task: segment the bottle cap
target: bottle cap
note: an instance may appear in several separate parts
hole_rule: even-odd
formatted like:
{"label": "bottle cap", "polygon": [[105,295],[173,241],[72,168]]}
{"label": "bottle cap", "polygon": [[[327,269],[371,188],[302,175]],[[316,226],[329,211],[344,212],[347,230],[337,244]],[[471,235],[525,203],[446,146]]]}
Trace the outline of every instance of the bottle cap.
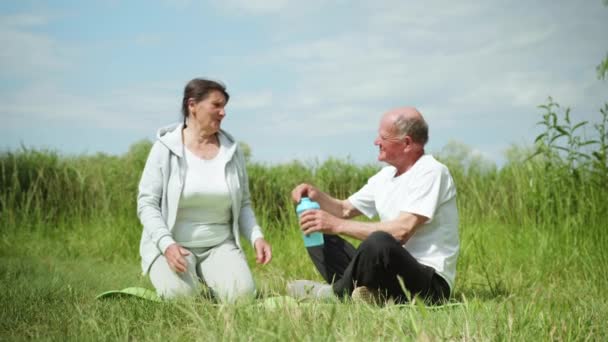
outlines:
{"label": "bottle cap", "polygon": [[297,207],[296,206],[296,211],[298,215],[307,210],[314,209],[320,209],[320,207],[318,203],[314,201],[310,200],[310,198],[306,197],[302,197]]}

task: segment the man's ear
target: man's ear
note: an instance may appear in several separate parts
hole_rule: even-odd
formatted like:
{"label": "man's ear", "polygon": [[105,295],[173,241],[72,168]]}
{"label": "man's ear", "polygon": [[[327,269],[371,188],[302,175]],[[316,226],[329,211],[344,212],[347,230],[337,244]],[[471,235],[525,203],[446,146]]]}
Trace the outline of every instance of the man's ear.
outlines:
{"label": "man's ear", "polygon": [[403,139],[404,143],[406,147],[406,148],[411,146],[413,143],[413,142],[412,138],[408,135],[406,135]]}

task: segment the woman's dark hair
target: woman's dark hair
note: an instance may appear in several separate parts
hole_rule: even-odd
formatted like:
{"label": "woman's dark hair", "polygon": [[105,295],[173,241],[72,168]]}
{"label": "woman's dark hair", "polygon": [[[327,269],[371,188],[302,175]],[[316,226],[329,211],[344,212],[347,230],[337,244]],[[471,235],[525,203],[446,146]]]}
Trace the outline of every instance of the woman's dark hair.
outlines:
{"label": "woman's dark hair", "polygon": [[218,91],[223,94],[225,98],[227,103],[229,99],[229,95],[224,84],[216,81],[199,78],[195,78],[188,82],[184,89],[184,93],[182,103],[182,112],[184,120],[184,127],[186,124],[186,120],[189,114],[188,107],[188,100],[192,98],[196,103],[205,100],[211,92]]}

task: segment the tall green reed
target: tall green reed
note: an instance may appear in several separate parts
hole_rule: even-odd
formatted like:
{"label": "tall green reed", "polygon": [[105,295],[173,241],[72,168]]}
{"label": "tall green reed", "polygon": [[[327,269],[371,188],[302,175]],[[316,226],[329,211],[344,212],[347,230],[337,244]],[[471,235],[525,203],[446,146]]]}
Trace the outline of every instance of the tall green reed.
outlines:
{"label": "tall green reed", "polygon": [[[451,149],[437,157],[449,167],[457,185],[460,214],[463,225],[487,222],[502,223],[519,227],[537,226],[545,227],[602,225],[604,213],[608,211],[608,192],[601,181],[606,179],[605,164],[598,164],[605,155],[605,140],[588,141],[576,136],[583,124],[571,122],[569,112],[561,123],[552,101],[544,109],[549,112],[542,115],[547,132],[537,138],[536,154],[529,158],[526,150],[517,151],[500,170],[486,161],[471,156],[470,149],[463,147]],[[52,151],[26,149],[0,153],[0,219],[3,232],[40,229],[49,232],[57,230],[80,231],[90,235],[95,231],[103,231],[106,247],[116,243],[127,246],[136,244],[141,230],[136,214],[136,198],[138,181],[151,146],[151,142],[143,140],[133,145],[126,154],[119,156],[101,154],[66,157]],[[322,162],[308,162],[294,161],[277,165],[249,162],[248,168],[253,206],[259,219],[267,229],[279,233],[297,224],[290,193],[293,187],[302,182],[311,183],[339,198],[345,198],[360,188],[381,167],[375,164],[359,165],[347,159],[330,158]],[[595,127],[605,135],[606,116],[604,111],[603,118]],[[566,145],[557,145],[565,138]]]}

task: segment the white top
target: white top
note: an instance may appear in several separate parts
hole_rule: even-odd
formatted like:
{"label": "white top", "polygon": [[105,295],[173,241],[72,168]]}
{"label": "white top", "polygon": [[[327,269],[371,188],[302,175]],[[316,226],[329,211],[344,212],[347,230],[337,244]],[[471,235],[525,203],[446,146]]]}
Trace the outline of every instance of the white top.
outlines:
{"label": "white top", "polygon": [[456,202],[456,187],[447,167],[439,162],[430,155],[423,155],[409,170],[395,178],[396,168],[391,166],[385,167],[369,179],[367,184],[357,192],[348,198],[349,202],[362,213],[370,218],[378,214],[381,221],[388,221],[396,219],[402,211],[428,217],[426,222],[417,228],[416,233],[405,243],[404,248],[420,263],[434,268],[436,272],[446,280],[452,289],[454,284],[459,247],[458,224],[458,214]]}
{"label": "white top", "polygon": [[[184,184],[184,174],[187,168],[184,156],[185,152],[182,138],[183,122],[178,122],[159,129],[157,135],[157,139],[153,144],[147,159],[138,185],[137,204],[137,215],[143,227],[141,237],[139,249],[143,274],[147,275],[151,265],[171,244],[175,243],[172,233],[174,229],[180,200]],[[227,163],[225,167],[226,179],[232,200],[231,211],[231,232],[238,249],[242,250],[241,237],[253,246],[256,240],[264,237],[261,228],[258,224],[251,203],[251,198],[245,160],[242,150],[231,135],[225,131],[220,129],[218,133],[221,145],[225,147]]]}
{"label": "white top", "polygon": [[221,143],[219,151],[215,158],[209,160],[201,159],[184,147],[187,169],[185,177],[184,186],[179,203],[173,235],[174,240],[185,247],[208,247],[218,245],[229,237],[231,225],[231,200],[225,174],[226,158],[226,149]]}

